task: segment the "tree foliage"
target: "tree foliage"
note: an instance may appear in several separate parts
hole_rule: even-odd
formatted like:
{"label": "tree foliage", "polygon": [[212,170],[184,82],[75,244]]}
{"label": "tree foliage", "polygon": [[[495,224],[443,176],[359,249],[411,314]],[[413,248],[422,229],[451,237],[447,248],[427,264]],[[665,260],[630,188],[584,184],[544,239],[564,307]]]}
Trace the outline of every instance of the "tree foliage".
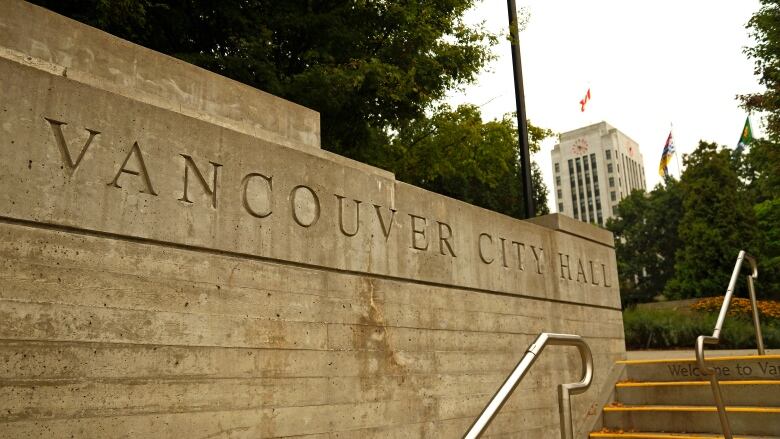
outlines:
{"label": "tree foliage", "polygon": [[[687,167],[676,190],[680,194],[661,209],[671,216],[669,224],[679,219],[676,243],[670,240],[659,249],[649,236],[666,236],[670,230],[663,230],[652,218],[656,209],[651,201],[656,191],[648,197],[633,195],[622,201],[618,208],[619,217],[609,225],[618,239],[616,245],[624,301],[638,300],[645,301],[661,291],[668,296],[682,298],[722,294],[727,285],[738,251],[744,249],[757,257],[759,273],[756,291],[762,295],[780,297],[780,0],[761,0],[761,8],[753,16],[747,26],[757,43],[745,51],[755,62],[755,71],[766,92],[739,96],[743,106],[750,111],[759,111],[766,119],[767,139],[755,139],[745,148],[738,148],[731,152],[704,142],[685,160]],[[644,290],[642,283],[642,274],[651,270],[662,250],[673,257],[663,259],[666,264],[674,263],[673,274],[665,286],[660,282]]]}
{"label": "tree foliage", "polygon": [[757,289],[776,294],[780,292],[780,146],[765,139],[756,139],[746,151],[736,151],[734,155],[739,156],[735,161],[739,164],[738,171],[741,181],[745,186],[745,195],[752,205],[757,222],[756,238],[754,248],[750,250],[758,257],[760,274],[757,283]]}
{"label": "tree foliage", "polygon": [[740,184],[737,174],[733,168],[729,151],[707,142],[700,142],[696,151],[684,158],[686,169],[681,178],[683,214],[678,229],[679,236],[682,243],[676,254],[675,274],[665,290],[673,297],[680,298],[709,296],[722,293],[727,285],[739,250],[744,249],[750,251],[753,247],[756,230],[756,222],[752,206]]}
{"label": "tree foliage", "polygon": [[[477,107],[433,108],[449,90],[470,82],[492,57],[491,48],[499,39],[479,26],[466,26],[461,17],[477,0],[409,0],[404,2],[267,0],[34,0],[33,2],[136,43],[173,56],[318,111],[322,119],[322,148],[395,172],[400,180],[516,217],[522,216],[522,195],[519,189],[516,129],[509,118],[483,123]],[[532,166],[537,214],[549,213],[546,203],[547,190],[538,167]],[[550,132],[529,126],[532,142],[538,142]]]}
{"label": "tree foliage", "polygon": [[[483,207],[517,217],[524,215],[521,189],[520,164],[518,154],[518,133],[513,114],[508,114],[501,120],[483,122],[478,108],[471,105],[463,105],[453,110],[446,106],[439,108],[430,118],[422,118],[407,125],[392,138],[386,159],[396,171],[398,178],[427,189]],[[532,176],[535,180],[534,200],[538,215],[549,213],[547,202],[547,190],[542,180],[541,171],[532,164]],[[538,152],[543,139],[552,135],[551,131],[529,125],[529,134],[532,152]]]}
{"label": "tree foliage", "polygon": [[743,106],[750,111],[759,111],[764,116],[767,139],[758,139],[752,143],[744,155],[740,176],[748,188],[748,195],[752,203],[758,226],[755,250],[759,259],[759,267],[760,275],[757,282],[759,290],[767,290],[776,294],[780,291],[780,0],[761,0],[761,8],[752,16],[747,26],[756,42],[755,46],[746,49],[747,55],[755,61],[755,72],[759,77],[759,82],[767,89],[763,92],[740,96]]}
{"label": "tree foliage", "polygon": [[615,233],[621,292],[624,305],[650,301],[658,294],[680,299],[724,294],[739,250],[745,250],[758,258],[757,293],[762,296],[780,297],[780,201],[776,175],[766,172],[778,151],[769,142],[758,140],[745,150],[731,151],[703,141],[691,155],[685,158],[686,167],[680,182],[670,179],[647,195],[640,192],[633,193],[618,204],[617,217],[608,222],[608,228]]}
{"label": "tree foliage", "polygon": [[32,0],[43,6],[149,48],[168,54],[321,112],[323,148],[372,164],[377,145],[387,143],[387,128],[395,128],[423,116],[432,103],[444,97],[448,90],[471,81],[491,57],[490,46],[497,41],[495,36],[478,27],[468,27],[462,20],[463,13],[474,4],[474,0],[455,0],[387,2],[332,0],[313,2],[300,0]]}
{"label": "tree foliage", "polygon": [[662,293],[667,283],[674,274],[675,252],[681,246],[677,230],[682,213],[682,196],[679,182],[672,178],[666,178],[665,185],[659,184],[648,195],[641,191],[634,191],[618,205],[617,216],[608,221],[607,228],[614,233],[622,302],[624,307],[637,303],[652,301],[654,297]]}
{"label": "tree foliage", "polygon": [[762,202],[754,206],[758,229],[758,239],[755,247],[758,255],[761,273],[757,281],[757,289],[780,298],[780,196]]}
{"label": "tree foliage", "polygon": [[761,0],[761,9],[752,16],[747,26],[751,35],[756,41],[756,45],[746,49],[746,54],[755,61],[755,73],[759,78],[759,82],[767,88],[764,92],[739,96],[745,108],[751,111],[766,112],[766,129],[769,140],[775,143],[780,142],[780,0]]}
{"label": "tree foliage", "polygon": [[760,111],[765,121],[767,139],[756,139],[742,155],[739,169],[740,177],[747,188],[747,195],[752,203],[758,226],[755,250],[759,259],[759,268],[758,289],[780,295],[780,0],[761,0],[761,8],[752,16],[747,26],[757,45],[746,49],[746,54],[755,61],[755,74],[759,76],[759,82],[767,89],[763,92],[740,96],[743,106],[750,111]]}

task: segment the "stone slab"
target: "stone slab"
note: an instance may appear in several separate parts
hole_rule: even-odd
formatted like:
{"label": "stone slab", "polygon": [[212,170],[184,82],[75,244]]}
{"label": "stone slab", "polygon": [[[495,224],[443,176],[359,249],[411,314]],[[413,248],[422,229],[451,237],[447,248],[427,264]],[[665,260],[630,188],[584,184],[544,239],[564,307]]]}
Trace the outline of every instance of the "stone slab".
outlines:
{"label": "stone slab", "polygon": [[596,226],[577,220],[565,215],[556,213],[528,219],[529,222],[536,224],[571,235],[594,241],[614,248],[614,238],[611,232]]}
{"label": "stone slab", "polygon": [[475,207],[379,175],[265,141],[108,92],[28,66],[0,59],[0,130],[0,152],[5,158],[0,165],[0,184],[7,189],[0,194],[0,217],[131,238],[346,271],[560,301],[620,308],[613,248]]}
{"label": "stone slab", "polygon": [[320,147],[320,120],[317,112],[213,73],[172,57],[153,51],[20,0],[5,0],[0,3],[0,57],[12,58],[89,85],[242,132],[254,136],[295,148],[311,149]]}
{"label": "stone slab", "polygon": [[[79,437],[146,433],[166,437],[168,427],[149,420],[165,418],[186,432],[195,418],[202,431],[215,433],[216,424],[238,429],[235,437],[305,435],[356,430],[379,437],[423,422],[434,437],[448,437],[463,424],[468,425],[542,326],[534,326],[546,314],[546,330],[587,334],[598,371],[624,356],[619,311],[378,278],[373,283],[360,274],[313,270],[305,267],[173,247],[165,244],[112,239],[32,225],[0,224],[0,340],[0,389],[9,411],[0,415],[0,430],[23,438],[80,431]],[[539,394],[513,399],[491,429],[520,436],[548,428],[544,436],[554,437],[556,418],[555,385],[578,379],[579,361],[574,350],[551,346],[524,381],[518,395]],[[336,412],[330,409],[364,413],[362,421],[344,420],[337,424],[323,423]],[[284,344],[268,344],[265,337],[273,327],[288,328]],[[418,419],[393,414],[399,405],[425,411]],[[278,412],[282,418],[270,423],[241,417],[244,412],[264,416]],[[317,339],[317,325],[326,325],[327,340],[299,347],[293,344]],[[589,408],[592,394],[575,403],[578,416]],[[611,329],[603,337],[592,333],[594,320]],[[291,331],[302,324],[314,325],[297,335]],[[255,333],[250,322],[262,323],[265,329]],[[296,415],[312,421],[295,423]],[[597,387],[605,377],[596,376]]]}

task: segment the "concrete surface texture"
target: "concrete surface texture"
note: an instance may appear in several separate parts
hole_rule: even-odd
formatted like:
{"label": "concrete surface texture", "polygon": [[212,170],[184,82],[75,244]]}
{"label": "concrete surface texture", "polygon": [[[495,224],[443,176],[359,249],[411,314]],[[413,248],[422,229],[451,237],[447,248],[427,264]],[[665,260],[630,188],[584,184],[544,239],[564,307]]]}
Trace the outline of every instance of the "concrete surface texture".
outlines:
{"label": "concrete surface texture", "polygon": [[[404,438],[460,437],[539,332],[564,332],[584,335],[592,347],[597,372],[625,356],[613,240],[605,231],[555,215],[525,223],[395,181],[392,174],[318,149],[318,116],[313,112],[116,38],[18,0],[0,1],[0,238],[0,437],[211,437]],[[580,379],[577,350],[554,346],[546,351],[489,431],[491,435],[534,438],[559,437],[555,385]],[[574,398],[575,420],[597,408],[595,391]],[[607,373],[597,374],[593,389],[600,388]],[[171,83],[192,85],[174,92]]]}

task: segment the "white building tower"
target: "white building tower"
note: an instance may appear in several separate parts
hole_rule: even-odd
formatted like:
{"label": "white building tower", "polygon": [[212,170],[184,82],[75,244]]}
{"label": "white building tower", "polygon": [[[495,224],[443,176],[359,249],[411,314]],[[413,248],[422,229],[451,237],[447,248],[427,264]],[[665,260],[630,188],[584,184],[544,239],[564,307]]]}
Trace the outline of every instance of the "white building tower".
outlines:
{"label": "white building tower", "polygon": [[646,185],[643,158],[637,143],[623,133],[605,122],[601,122],[561,134],[559,142],[551,152],[552,159],[555,197],[558,212],[583,221],[604,226],[607,219],[615,215],[616,205],[633,190],[646,190]]}

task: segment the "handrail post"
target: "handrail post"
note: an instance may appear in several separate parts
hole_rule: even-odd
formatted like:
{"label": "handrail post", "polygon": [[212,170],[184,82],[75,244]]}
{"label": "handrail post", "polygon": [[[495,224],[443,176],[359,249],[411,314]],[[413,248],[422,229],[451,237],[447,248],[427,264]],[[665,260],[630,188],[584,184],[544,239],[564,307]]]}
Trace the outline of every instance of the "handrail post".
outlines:
{"label": "handrail post", "polygon": [[696,339],[695,351],[697,364],[702,374],[708,375],[718,413],[724,438],[729,439],[733,438],[721,390],[715,369],[705,365],[704,344],[718,345],[720,336],[737,280],[744,260],[748,261],[751,267],[751,272],[747,277],[748,288],[751,304],[753,322],[755,329],[758,354],[763,356],[765,353],[760,325],[757,303],[753,280],[758,276],[756,259],[741,249],[738,256],[715,326],[712,336],[701,335]]}
{"label": "handrail post", "polygon": [[571,408],[570,395],[584,393],[590,386],[593,376],[593,361],[590,348],[581,336],[569,334],[541,333],[529,347],[524,355],[504,382],[463,437],[465,439],[474,439],[479,438],[512,394],[524,376],[547,345],[565,345],[577,347],[582,361],[582,379],[578,382],[559,385],[558,389],[561,432],[561,439],[573,439],[573,424],[571,414]]}
{"label": "handrail post", "polygon": [[754,285],[754,279],[756,279],[758,275],[757,268],[757,264],[755,258],[747,254],[745,256],[751,265],[752,273],[747,276],[748,289],[751,303],[752,315],[756,335],[758,355],[765,355],[764,343],[759,320],[759,315],[755,290]]}
{"label": "handrail post", "polygon": [[722,392],[718,381],[716,371],[712,368],[705,366],[704,359],[704,344],[717,344],[719,340],[715,337],[699,336],[696,341],[696,356],[698,367],[702,373],[708,376],[713,394],[714,401],[717,408],[722,431],[724,435],[724,439],[733,439],[730,425],[725,408],[725,404],[722,396]]}

